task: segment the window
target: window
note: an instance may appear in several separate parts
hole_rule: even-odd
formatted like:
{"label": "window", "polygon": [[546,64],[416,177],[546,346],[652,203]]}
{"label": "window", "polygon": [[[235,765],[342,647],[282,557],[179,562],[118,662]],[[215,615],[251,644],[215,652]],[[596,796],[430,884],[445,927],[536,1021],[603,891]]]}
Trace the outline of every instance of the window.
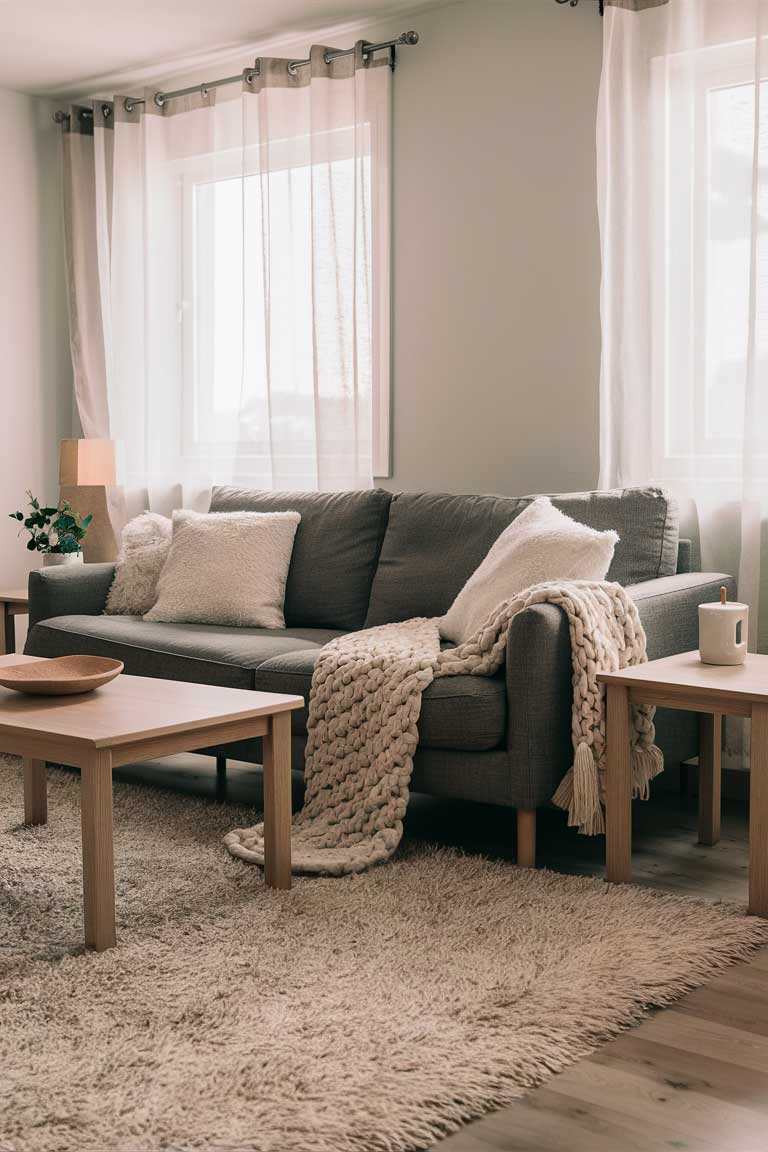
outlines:
{"label": "window", "polygon": [[[748,336],[751,293],[756,292],[757,309],[768,317],[768,249],[759,242],[755,257],[756,280],[752,285],[752,185],[755,117],[754,44],[731,44],[654,60],[654,170],[658,179],[654,193],[654,278],[652,288],[654,347],[654,408],[655,440],[661,448],[660,474],[670,477],[695,475],[711,480],[729,480],[740,474],[745,422],[744,402],[750,357]],[[747,423],[755,432],[754,452],[768,460],[768,386],[759,390]],[[768,380],[767,325],[757,323],[758,343],[754,350],[756,378]],[[760,158],[768,157],[768,80],[760,85]],[[761,180],[757,212],[768,221],[768,197],[765,180]]]}
{"label": "window", "polygon": [[[202,456],[214,465],[238,455],[241,474],[257,485],[274,481],[276,455],[285,484],[309,487],[320,437],[325,458],[342,457],[349,447],[340,441],[362,417],[370,420],[373,430],[373,474],[389,475],[389,300],[386,208],[373,183],[371,147],[355,155],[352,129],[340,129],[324,135],[270,142],[267,155],[259,146],[176,160],[173,167],[182,198],[181,291],[182,388],[181,451],[186,462]],[[322,396],[322,417],[318,412],[317,396]],[[367,404],[367,416],[356,409]]]}

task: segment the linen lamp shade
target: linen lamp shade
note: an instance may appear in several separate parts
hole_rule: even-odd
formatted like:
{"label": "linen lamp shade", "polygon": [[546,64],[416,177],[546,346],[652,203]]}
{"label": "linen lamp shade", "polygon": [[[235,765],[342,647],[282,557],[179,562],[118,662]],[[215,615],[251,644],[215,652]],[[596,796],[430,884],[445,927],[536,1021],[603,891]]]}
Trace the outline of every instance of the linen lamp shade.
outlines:
{"label": "linen lamp shade", "polygon": [[59,478],[61,499],[68,501],[74,510],[82,516],[93,515],[83,543],[83,557],[86,562],[107,562],[116,560],[118,547],[110,511],[119,490],[114,487],[116,477],[114,443],[107,439],[70,439],[61,441]]}
{"label": "linen lamp shade", "polygon": [[63,486],[89,486],[98,485],[113,486],[116,480],[114,443],[107,439],[70,439],[61,441],[59,483]]}

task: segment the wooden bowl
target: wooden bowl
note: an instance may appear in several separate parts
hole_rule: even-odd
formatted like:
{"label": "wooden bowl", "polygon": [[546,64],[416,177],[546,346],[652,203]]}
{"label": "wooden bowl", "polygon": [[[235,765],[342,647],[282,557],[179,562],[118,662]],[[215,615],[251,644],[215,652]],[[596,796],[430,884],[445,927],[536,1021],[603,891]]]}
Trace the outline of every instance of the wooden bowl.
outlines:
{"label": "wooden bowl", "polygon": [[89,692],[111,681],[121,673],[124,667],[123,663],[114,659],[88,655],[74,655],[0,667],[0,685],[24,693],[38,695],[69,695]]}

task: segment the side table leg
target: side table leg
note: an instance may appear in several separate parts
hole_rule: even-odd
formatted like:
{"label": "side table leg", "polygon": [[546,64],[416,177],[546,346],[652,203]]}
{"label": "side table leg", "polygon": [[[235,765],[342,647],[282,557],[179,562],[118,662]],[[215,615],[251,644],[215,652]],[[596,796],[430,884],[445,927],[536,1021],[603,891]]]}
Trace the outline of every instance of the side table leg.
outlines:
{"label": "side table leg", "polygon": [[752,703],[751,735],[749,858],[749,904],[748,911],[752,914],[768,918],[768,705]]}
{"label": "side table leg", "polygon": [[607,878],[609,882],[622,883],[631,881],[631,830],[632,808],[631,757],[628,689],[621,685],[607,684],[607,748],[606,771],[606,850]]}
{"label": "side table leg", "polygon": [[97,750],[81,768],[81,809],[85,938],[86,946],[101,951],[116,946],[112,810],[112,764],[110,750]]}
{"label": "side table leg", "polygon": [[715,845],[720,839],[721,805],[721,750],[722,716],[718,714],[701,714],[699,725],[700,746],[699,755],[699,804],[698,841],[704,845]]}
{"label": "side table leg", "polygon": [[263,737],[265,871],[266,886],[289,890],[291,886],[291,720],[290,711],[273,715],[270,720],[270,733]]}
{"label": "side table leg", "polygon": [[45,761],[37,759],[23,758],[24,795],[24,824],[29,825],[43,825],[47,823],[47,771]]}

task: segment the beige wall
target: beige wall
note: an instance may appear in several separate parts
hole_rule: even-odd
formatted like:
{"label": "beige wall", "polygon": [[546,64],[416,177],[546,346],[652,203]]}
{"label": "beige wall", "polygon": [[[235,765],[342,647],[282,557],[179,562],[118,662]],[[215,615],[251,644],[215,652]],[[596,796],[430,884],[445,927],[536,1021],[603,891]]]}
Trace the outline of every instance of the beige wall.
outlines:
{"label": "beige wall", "polygon": [[0,422],[0,589],[25,585],[28,570],[40,561],[25,550],[25,541],[5,514],[22,506],[27,487],[46,499],[55,499],[58,491],[58,441],[70,433],[71,407],[71,379],[63,273],[61,209],[58,175],[59,130],[52,122],[50,105],[31,97],[0,90],[0,153],[3,159],[3,177],[0,183],[0,369],[2,373],[2,418]]}
{"label": "beige wall", "polygon": [[[598,471],[599,269],[595,166],[595,117],[601,58],[601,25],[594,3],[562,8],[551,0],[471,1],[414,16],[421,44],[401,51],[394,89],[394,475],[388,487],[507,494],[595,487]],[[388,26],[399,32],[402,19]]]}
{"label": "beige wall", "polygon": [[[346,32],[330,41],[344,47],[360,36],[376,42],[413,27],[421,34],[419,46],[401,49],[394,83],[393,186],[393,476],[384,482],[389,488],[508,493],[593,488],[598,476],[599,254],[596,208],[595,119],[601,60],[601,22],[594,3],[562,7],[551,0],[466,0]],[[250,57],[242,52],[215,67],[168,77],[172,88],[236,72]],[[266,47],[269,55],[305,55],[309,37]]]}

